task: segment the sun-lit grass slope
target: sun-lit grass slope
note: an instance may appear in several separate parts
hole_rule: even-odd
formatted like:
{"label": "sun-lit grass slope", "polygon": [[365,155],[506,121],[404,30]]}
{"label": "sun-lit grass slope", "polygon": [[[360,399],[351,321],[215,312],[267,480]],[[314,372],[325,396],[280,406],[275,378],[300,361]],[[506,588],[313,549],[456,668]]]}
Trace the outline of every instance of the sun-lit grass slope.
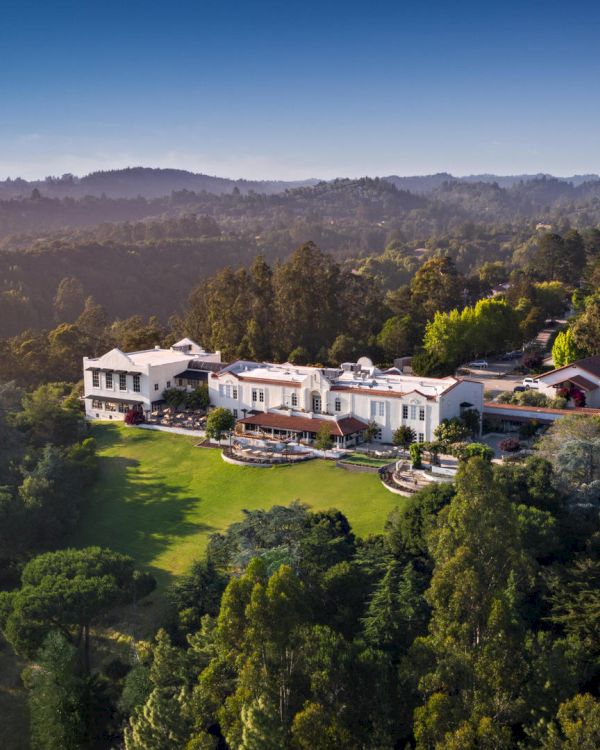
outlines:
{"label": "sun-lit grass slope", "polygon": [[88,507],[71,542],[79,546],[97,544],[130,554],[140,563],[152,569],[162,583],[186,570],[192,561],[203,554],[210,534],[223,529],[241,518],[243,509],[269,508],[275,504],[287,504],[297,499],[316,509],[338,508],[346,514],[358,535],[382,532],[388,513],[403,500],[382,487],[376,474],[352,473],[336,467],[332,462],[310,461],[299,465],[264,469],[231,466],[222,461],[219,450],[194,447],[195,438],[132,428],[114,424],[94,424],[92,433],[98,442],[101,465],[100,477],[90,494]]}

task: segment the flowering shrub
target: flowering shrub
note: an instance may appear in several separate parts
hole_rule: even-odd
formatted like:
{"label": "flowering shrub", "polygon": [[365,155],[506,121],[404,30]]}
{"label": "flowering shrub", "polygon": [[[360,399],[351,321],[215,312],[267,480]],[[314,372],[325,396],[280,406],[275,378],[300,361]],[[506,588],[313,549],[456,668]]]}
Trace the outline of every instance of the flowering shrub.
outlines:
{"label": "flowering shrub", "polygon": [[507,452],[517,452],[520,448],[520,442],[517,438],[511,437],[502,440],[499,444],[500,450]]}
{"label": "flowering shrub", "polygon": [[126,413],[124,419],[125,424],[132,425],[137,425],[143,423],[145,419],[142,409],[137,409],[129,409]]}
{"label": "flowering shrub", "polygon": [[564,386],[556,390],[558,398],[563,398],[567,400],[572,400],[576,407],[584,407],[586,403],[586,398],[584,392],[572,384],[570,387]]}

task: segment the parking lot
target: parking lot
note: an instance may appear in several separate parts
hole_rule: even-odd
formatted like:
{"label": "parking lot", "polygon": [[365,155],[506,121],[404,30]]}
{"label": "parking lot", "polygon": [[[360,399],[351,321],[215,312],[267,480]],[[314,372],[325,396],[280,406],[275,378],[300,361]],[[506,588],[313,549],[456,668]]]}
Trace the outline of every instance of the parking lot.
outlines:
{"label": "parking lot", "polygon": [[488,369],[478,369],[466,366],[462,366],[461,370],[467,370],[469,376],[482,381],[484,385],[485,392],[494,396],[503,391],[512,391],[515,386],[521,385],[524,375],[520,373],[514,373],[514,368],[519,365],[520,360],[507,361],[492,360],[488,360]]}
{"label": "parking lot", "polygon": [[[484,369],[470,367],[467,363],[460,368],[462,372],[468,371],[469,377],[473,377],[483,382],[485,391],[492,397],[503,391],[512,391],[517,386],[521,385],[525,376],[521,373],[515,373],[514,369],[521,364],[521,358],[505,361],[498,357],[496,358],[487,358],[488,367]],[[557,326],[562,327],[566,324],[567,320],[557,320],[555,324],[541,330],[535,340],[541,349],[547,351],[544,360],[544,365],[553,366],[552,358],[548,351],[548,345]]]}

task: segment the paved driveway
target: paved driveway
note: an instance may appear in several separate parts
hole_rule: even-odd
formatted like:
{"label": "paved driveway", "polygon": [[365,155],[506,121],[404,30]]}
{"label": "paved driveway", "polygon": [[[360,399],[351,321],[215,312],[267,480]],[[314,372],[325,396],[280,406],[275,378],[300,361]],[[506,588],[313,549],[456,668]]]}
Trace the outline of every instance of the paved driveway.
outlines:
{"label": "paved driveway", "polygon": [[503,391],[512,391],[516,385],[521,385],[524,376],[521,374],[514,374],[513,371],[515,366],[520,360],[509,362],[489,361],[489,368],[484,370],[465,367],[460,368],[469,372],[469,376],[482,381],[486,392],[491,392],[494,396]]}
{"label": "paved driveway", "polygon": [[[482,381],[486,391],[495,396],[502,391],[512,391],[516,385],[521,385],[524,375],[513,373],[514,368],[521,363],[520,359],[505,362],[498,359],[488,359],[489,368],[484,370],[477,369],[464,366],[460,369],[469,371],[469,376]],[[557,328],[563,328],[566,324],[567,320],[557,320],[555,326],[542,329],[534,339],[543,349],[547,349],[548,344],[551,337]],[[553,366],[552,356],[547,353],[544,359],[544,365]]]}

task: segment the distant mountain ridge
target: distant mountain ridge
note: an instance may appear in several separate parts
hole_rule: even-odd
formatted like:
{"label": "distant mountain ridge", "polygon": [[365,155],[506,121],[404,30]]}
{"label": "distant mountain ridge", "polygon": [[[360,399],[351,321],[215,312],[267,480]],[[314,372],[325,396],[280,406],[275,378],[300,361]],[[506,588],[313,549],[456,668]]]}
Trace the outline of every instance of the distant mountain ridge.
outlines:
{"label": "distant mountain ridge", "polygon": [[391,175],[381,178],[394,184],[397,188],[417,193],[424,193],[431,192],[447,182],[468,183],[496,183],[500,187],[509,188],[517,184],[546,179],[569,183],[576,187],[585,183],[599,180],[600,176],[596,174],[575,175],[568,177],[556,177],[548,173],[509,175],[498,175],[486,173],[472,175],[456,176],[446,172],[431,175],[415,176],[405,176]]}
{"label": "distant mountain ridge", "polygon": [[[133,167],[119,170],[97,171],[81,177],[68,174],[62,176],[30,181],[19,178],[0,181],[0,200],[30,196],[33,190],[38,190],[43,196],[58,198],[70,197],[79,198],[90,196],[116,198],[135,198],[139,196],[149,199],[159,198],[182,190],[219,195],[230,193],[236,189],[245,194],[250,192],[272,195],[303,187],[311,187],[324,182],[336,182],[313,179],[293,181],[232,179],[184,170],[143,167]],[[494,183],[503,188],[537,180],[554,180],[577,187],[585,183],[600,179],[597,174],[574,175],[570,177],[555,177],[546,173],[511,175],[477,174],[458,177],[446,172],[436,174],[408,176],[389,175],[381,178],[402,190],[421,194],[433,192],[446,183]]]}
{"label": "distant mountain ridge", "polygon": [[28,197],[35,188],[44,196],[60,198],[67,197],[79,198],[90,195],[99,197],[104,195],[110,198],[159,198],[174,192],[185,190],[201,193],[205,191],[214,194],[230,193],[236,188],[242,193],[254,192],[262,194],[275,194],[290,189],[315,185],[320,181],[316,179],[293,181],[270,180],[256,181],[241,179],[236,180],[176,169],[166,169],[146,167],[134,167],[124,169],[93,172],[82,177],[78,177],[68,174],[62,176],[30,181],[19,179],[0,181],[0,199]]}

